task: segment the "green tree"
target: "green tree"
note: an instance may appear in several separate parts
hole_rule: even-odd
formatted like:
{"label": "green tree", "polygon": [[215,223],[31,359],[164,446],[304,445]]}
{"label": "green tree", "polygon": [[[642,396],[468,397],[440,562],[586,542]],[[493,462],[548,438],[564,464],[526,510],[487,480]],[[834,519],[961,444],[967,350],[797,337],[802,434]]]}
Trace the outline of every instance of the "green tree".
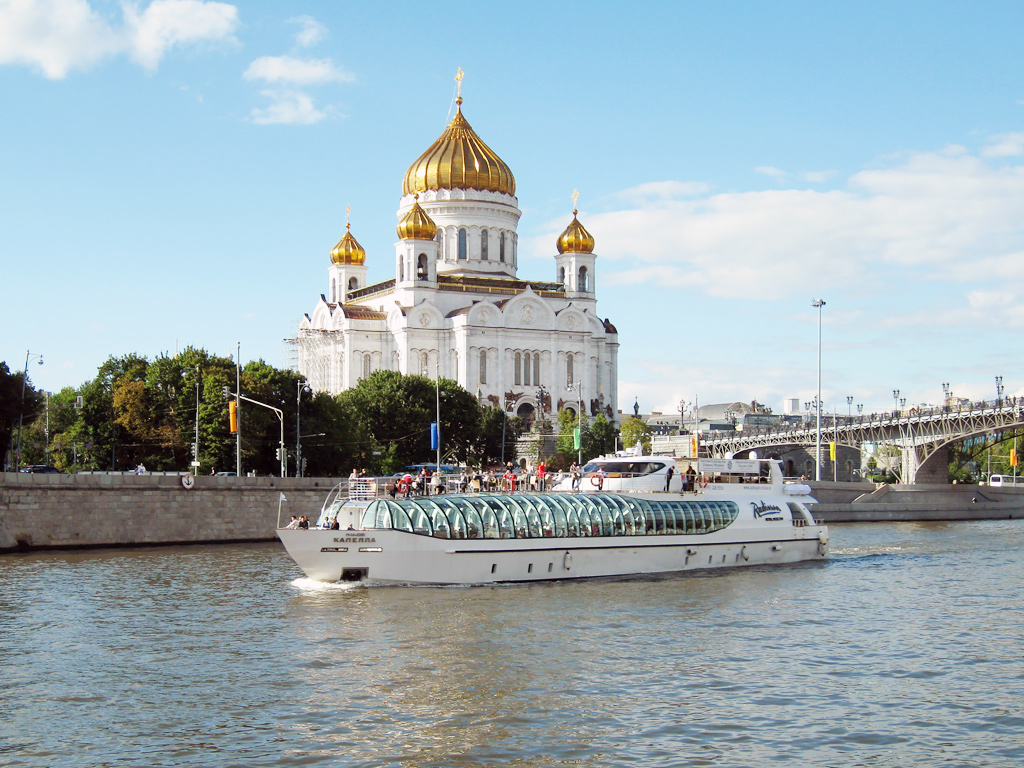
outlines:
{"label": "green tree", "polygon": [[[436,418],[436,403],[438,395],[433,381],[425,377],[381,370],[375,372],[338,396],[339,403],[348,412],[359,440],[358,465],[382,474],[398,471],[413,463],[431,460],[430,425]],[[479,438],[482,415],[476,398],[451,380],[440,379],[441,435],[443,456],[456,461],[468,461]]]}
{"label": "green tree", "polygon": [[616,438],[618,434],[614,424],[608,420],[602,412],[594,417],[587,434],[587,439],[584,443],[584,459],[588,460],[597,456],[613,453],[615,449]]}
{"label": "green tree", "polygon": [[644,453],[649,454],[651,450],[652,443],[651,438],[651,429],[649,425],[641,419],[631,416],[623,420],[620,429],[622,443],[624,448],[631,448],[640,442]]}
{"label": "green tree", "polygon": [[486,467],[517,460],[516,448],[517,442],[523,431],[523,422],[520,417],[509,415],[499,407],[488,406],[483,409],[479,437],[470,459],[477,466]]}
{"label": "green tree", "polygon": [[[0,362],[0,444],[8,457],[3,466],[13,466],[16,461],[15,454],[19,421],[22,427],[22,445],[25,446],[25,427],[32,424],[41,414],[45,395],[30,384],[31,379],[25,380],[23,370],[12,374],[6,362]],[[24,381],[24,402],[21,401]],[[38,462],[21,461],[21,464]]]}

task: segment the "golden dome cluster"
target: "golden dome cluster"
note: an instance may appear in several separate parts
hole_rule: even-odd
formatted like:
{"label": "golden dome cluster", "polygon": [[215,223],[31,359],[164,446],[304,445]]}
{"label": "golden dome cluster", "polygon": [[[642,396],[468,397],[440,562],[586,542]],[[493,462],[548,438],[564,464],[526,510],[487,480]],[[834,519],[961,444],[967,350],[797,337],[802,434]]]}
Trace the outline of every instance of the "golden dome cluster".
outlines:
{"label": "golden dome cluster", "polygon": [[334,265],[363,265],[366,258],[366,252],[351,234],[350,229],[350,223],[347,223],[345,234],[331,252],[331,260]]}
{"label": "golden dome cluster", "polygon": [[509,166],[496,155],[476,134],[461,113],[461,95],[457,100],[457,113],[440,137],[410,166],[403,180],[403,195],[431,190],[472,189],[504,193],[510,195],[515,195],[515,181]]}
{"label": "golden dome cluster", "polygon": [[573,220],[557,239],[556,246],[559,253],[593,253],[595,246],[595,239],[577,219],[577,211],[574,207],[573,214]]}
{"label": "golden dome cluster", "polygon": [[433,240],[437,232],[437,227],[434,222],[419,204],[417,195],[413,207],[402,217],[397,226],[397,232],[400,239],[405,240]]}

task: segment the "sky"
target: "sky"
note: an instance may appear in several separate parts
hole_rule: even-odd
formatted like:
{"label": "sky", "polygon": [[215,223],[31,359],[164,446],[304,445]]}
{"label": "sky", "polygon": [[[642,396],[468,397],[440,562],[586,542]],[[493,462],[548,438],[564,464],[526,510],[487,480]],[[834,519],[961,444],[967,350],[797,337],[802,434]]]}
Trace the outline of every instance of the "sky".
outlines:
{"label": "sky", "polygon": [[597,311],[619,330],[619,409],[670,413],[687,404],[756,400],[781,413],[785,398],[813,399],[817,389],[820,318],[822,400],[827,411],[891,409],[894,389],[909,403],[941,403],[943,382],[958,396],[993,399],[999,375],[1007,395],[1024,395],[1020,348],[1024,318],[1024,8],[1020,2],[611,2],[427,3],[0,0],[0,360],[20,371],[29,352],[31,383],[50,392],[89,381],[106,358],[135,352],[151,358],[189,346],[289,366],[285,343],[327,288],[327,267],[351,206],[352,233],[366,250],[371,283],[392,278],[396,217],[405,170],[441,133],[453,112],[456,68],[463,68],[463,112],[478,134],[514,171],[521,217],[519,278],[555,280],[555,239],[571,219],[573,190],[579,190],[579,219],[595,237]]}

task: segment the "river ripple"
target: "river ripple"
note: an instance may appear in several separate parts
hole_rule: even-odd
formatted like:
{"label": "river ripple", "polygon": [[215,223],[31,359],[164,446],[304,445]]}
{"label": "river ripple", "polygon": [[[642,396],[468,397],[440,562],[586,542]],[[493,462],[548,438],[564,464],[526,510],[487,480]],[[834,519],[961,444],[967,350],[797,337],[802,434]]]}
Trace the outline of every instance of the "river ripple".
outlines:
{"label": "river ripple", "polygon": [[1024,594],[1024,521],[945,524],[832,525],[833,555],[826,563],[653,578],[479,588],[369,588],[310,583],[278,545],[245,545],[0,557],[0,764],[8,766],[628,766],[1019,766],[1024,764]]}

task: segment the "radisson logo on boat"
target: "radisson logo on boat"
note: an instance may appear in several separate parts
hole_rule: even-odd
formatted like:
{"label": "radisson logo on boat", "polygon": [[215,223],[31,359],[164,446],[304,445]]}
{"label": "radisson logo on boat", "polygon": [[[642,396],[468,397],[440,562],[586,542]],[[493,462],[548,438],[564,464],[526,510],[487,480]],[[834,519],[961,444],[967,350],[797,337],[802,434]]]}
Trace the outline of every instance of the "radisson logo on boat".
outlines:
{"label": "radisson logo on boat", "polygon": [[755,502],[750,502],[753,507],[754,516],[759,518],[772,513],[781,513],[782,510],[777,505],[765,504],[763,501],[759,503]]}

